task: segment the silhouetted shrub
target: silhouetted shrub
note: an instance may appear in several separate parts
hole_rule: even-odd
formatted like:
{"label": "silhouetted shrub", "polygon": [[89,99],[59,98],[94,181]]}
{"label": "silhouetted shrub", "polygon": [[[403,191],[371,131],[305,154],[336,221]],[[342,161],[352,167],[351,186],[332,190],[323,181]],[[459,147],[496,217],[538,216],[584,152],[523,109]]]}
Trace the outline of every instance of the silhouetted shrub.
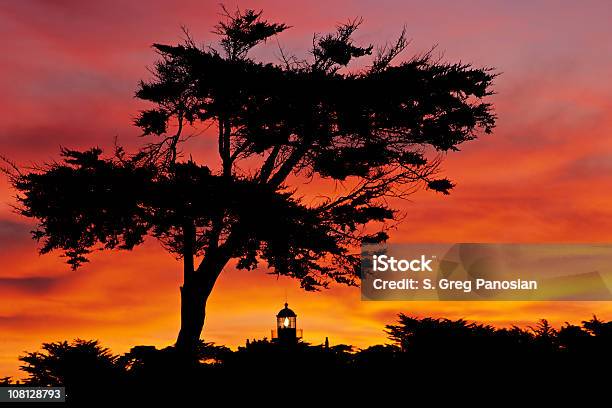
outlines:
{"label": "silhouetted shrub", "polygon": [[29,352],[24,356],[20,356],[19,360],[25,363],[20,369],[29,374],[25,384],[36,386],[65,386],[67,395],[72,394],[75,399],[94,394],[101,389],[114,389],[123,383],[125,371],[119,360],[118,356],[113,355],[110,350],[101,346],[97,340],[86,340],[76,339],[70,343],[66,341],[49,343],[43,343],[41,352]]}
{"label": "silhouetted shrub", "polygon": [[[535,361],[558,363],[567,370],[576,365],[597,364],[610,358],[612,324],[593,318],[579,326],[567,323],[557,331],[545,319],[528,328],[499,328],[458,319],[415,318],[400,313],[397,324],[386,325],[386,331],[393,344],[374,345],[358,351],[351,345],[313,345],[300,341],[290,348],[265,339],[248,341],[246,345],[233,351],[226,347],[200,341],[196,361],[187,363],[173,346],[159,350],[153,346],[136,346],[122,356],[117,356],[94,340],[76,340],[42,344],[42,352],[31,352],[19,358],[24,363],[21,367],[29,376],[25,384],[45,386],[65,385],[71,401],[89,401],[103,389],[112,390],[112,398],[136,398],[140,395],[151,395],[149,391],[161,387],[167,390],[191,388],[196,391],[205,385],[208,394],[222,393],[222,384],[228,379],[241,384],[264,382],[282,373],[283,380],[309,382],[313,373],[319,373],[322,378],[333,378],[335,370],[340,370],[346,380],[348,374],[389,372],[393,370],[406,374],[422,372],[424,368],[457,368],[475,366],[482,368],[515,367],[523,370]],[[0,380],[2,385],[11,385],[11,378],[5,377]],[[539,364],[542,369],[553,372],[553,365]],[[455,364],[459,358],[463,364]]]}

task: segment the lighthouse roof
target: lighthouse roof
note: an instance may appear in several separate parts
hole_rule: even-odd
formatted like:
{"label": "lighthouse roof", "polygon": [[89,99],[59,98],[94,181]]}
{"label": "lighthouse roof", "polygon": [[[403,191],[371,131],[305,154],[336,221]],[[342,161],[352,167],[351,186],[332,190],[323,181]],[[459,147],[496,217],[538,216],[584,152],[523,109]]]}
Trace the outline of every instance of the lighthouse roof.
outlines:
{"label": "lighthouse roof", "polygon": [[277,318],[292,317],[296,317],[297,315],[292,310],[288,308],[288,303],[285,303],[285,307],[278,312],[277,317]]}

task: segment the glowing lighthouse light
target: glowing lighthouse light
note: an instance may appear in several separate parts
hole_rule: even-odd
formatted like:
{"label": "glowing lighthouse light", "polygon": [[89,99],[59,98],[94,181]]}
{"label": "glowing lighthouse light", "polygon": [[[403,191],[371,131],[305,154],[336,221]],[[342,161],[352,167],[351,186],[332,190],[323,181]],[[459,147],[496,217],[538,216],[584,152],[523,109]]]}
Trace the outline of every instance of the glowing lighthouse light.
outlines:
{"label": "glowing lighthouse light", "polygon": [[299,331],[300,335],[298,337],[298,331],[296,327],[296,320],[297,316],[293,310],[289,309],[288,303],[285,303],[284,308],[280,310],[276,316],[276,329],[272,331],[272,338],[278,343],[287,346],[297,343],[299,338],[301,338],[301,330]]}

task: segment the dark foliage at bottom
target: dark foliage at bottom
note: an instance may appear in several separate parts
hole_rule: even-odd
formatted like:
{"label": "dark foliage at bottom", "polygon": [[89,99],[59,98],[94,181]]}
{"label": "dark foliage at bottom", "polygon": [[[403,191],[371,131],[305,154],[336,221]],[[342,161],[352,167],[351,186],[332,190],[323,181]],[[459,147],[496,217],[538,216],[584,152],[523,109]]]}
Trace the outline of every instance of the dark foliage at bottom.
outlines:
{"label": "dark foliage at bottom", "polygon": [[[491,326],[459,320],[425,318],[419,319],[400,314],[398,324],[385,326],[391,344],[373,346],[359,350],[349,345],[315,345],[299,342],[291,346],[277,344],[266,339],[247,341],[246,345],[233,351],[226,347],[200,342],[196,361],[183,358],[173,346],[159,350],[152,346],[136,346],[124,355],[115,355],[95,341],[75,340],[71,342],[44,343],[41,352],[33,352],[21,357],[22,369],[30,376],[23,385],[40,386],[65,386],[69,401],[77,406],[82,402],[96,400],[139,400],[189,398],[205,395],[244,397],[249,386],[267,384],[264,389],[274,394],[289,386],[293,389],[308,390],[314,384],[333,386],[347,383],[365,385],[401,373],[402,378],[422,377],[428,374],[444,371],[445,379],[470,369],[489,373],[497,367],[508,371],[542,375],[583,372],[588,368],[609,364],[612,356],[612,323],[599,320],[595,317],[577,326],[568,323],[559,329],[552,328],[545,319],[527,329],[515,327],[498,329]],[[3,378],[4,385],[12,384],[10,378]],[[228,386],[237,387],[235,392],[228,391]]]}

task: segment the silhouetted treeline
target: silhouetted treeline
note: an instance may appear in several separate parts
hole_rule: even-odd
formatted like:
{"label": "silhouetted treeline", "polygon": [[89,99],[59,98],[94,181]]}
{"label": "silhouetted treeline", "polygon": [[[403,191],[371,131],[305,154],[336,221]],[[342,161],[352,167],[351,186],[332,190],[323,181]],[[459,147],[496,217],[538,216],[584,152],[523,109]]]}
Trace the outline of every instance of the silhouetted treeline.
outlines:
{"label": "silhouetted treeline", "polygon": [[400,314],[398,325],[386,325],[386,332],[390,340],[401,349],[403,353],[416,357],[424,353],[435,352],[440,355],[451,356],[457,353],[469,353],[473,356],[503,353],[519,356],[526,353],[532,353],[565,356],[610,352],[612,336],[612,322],[601,321],[594,316],[591,320],[582,322],[581,327],[567,323],[559,329],[552,328],[546,319],[541,320],[534,326],[524,329],[514,326],[510,328],[496,328],[492,326],[476,323],[470,323],[462,319],[457,320],[425,318],[420,319]]}
{"label": "silhouetted treeline", "polygon": [[[19,358],[24,363],[20,368],[30,376],[23,384],[47,386],[65,385],[73,400],[88,398],[100,388],[113,389],[115,393],[154,387],[157,383],[169,387],[187,384],[206,384],[211,387],[211,379],[221,380],[230,376],[241,376],[245,379],[262,379],[274,376],[316,372],[329,375],[340,370],[351,372],[389,370],[412,370],[445,362],[449,365],[460,361],[467,365],[486,362],[490,365],[508,365],[523,366],[557,362],[560,366],[577,363],[605,364],[612,355],[612,323],[593,318],[578,326],[567,323],[558,329],[553,328],[545,319],[528,328],[498,328],[488,325],[458,320],[411,317],[400,313],[398,323],[385,326],[391,344],[375,345],[361,350],[349,345],[315,345],[299,342],[289,349],[269,340],[247,340],[246,345],[235,350],[202,341],[199,345],[197,358],[187,368],[173,346],[159,350],[152,346],[136,346],[124,355],[115,355],[96,341],[77,340],[43,344],[41,352],[30,352]],[[2,378],[3,385],[12,384],[11,378]]]}

